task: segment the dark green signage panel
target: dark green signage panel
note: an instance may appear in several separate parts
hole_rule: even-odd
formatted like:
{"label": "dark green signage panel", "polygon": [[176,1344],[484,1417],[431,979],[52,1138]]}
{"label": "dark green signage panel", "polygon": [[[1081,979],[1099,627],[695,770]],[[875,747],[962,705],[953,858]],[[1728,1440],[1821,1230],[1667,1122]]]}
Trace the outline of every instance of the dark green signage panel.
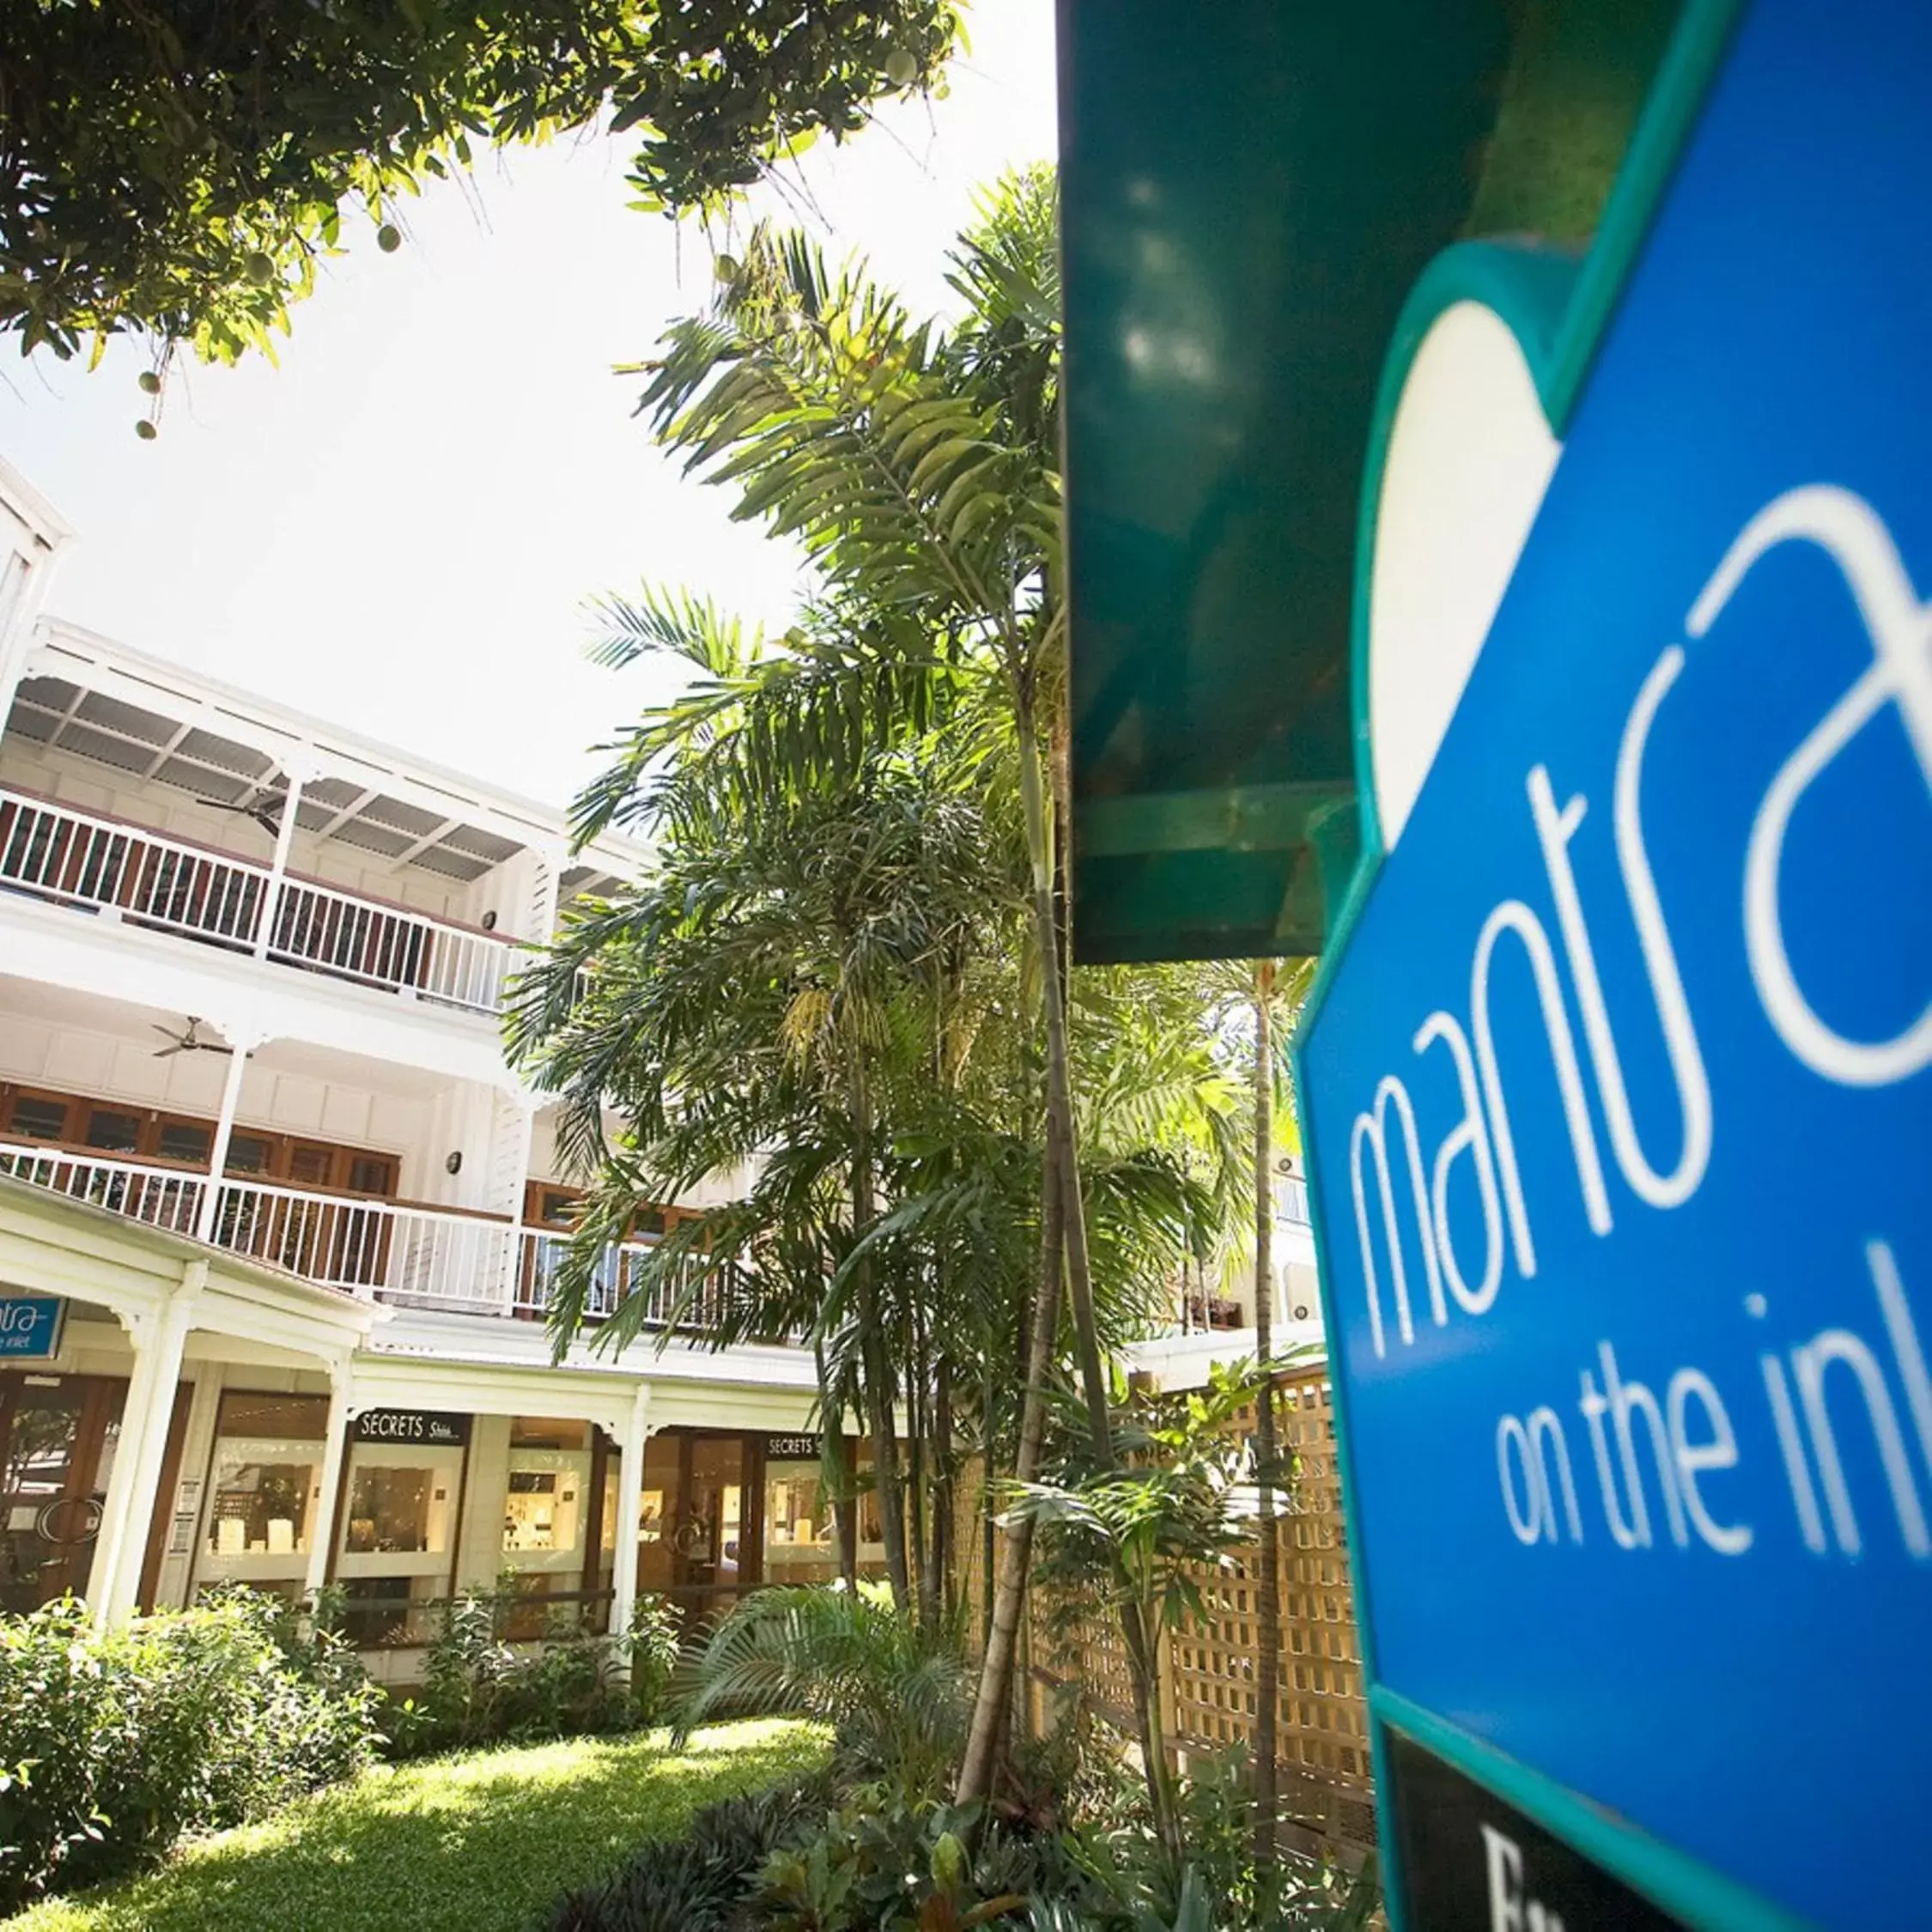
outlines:
{"label": "dark green signage panel", "polygon": [[1338,896],[1353,861],[1349,633],[1360,477],[1378,376],[1397,313],[1423,267],[1466,223],[1510,52],[1504,0],[1358,0],[1346,7],[1280,0],[1060,0],[1076,955],[1084,961],[1302,952],[1320,948],[1327,892]]}

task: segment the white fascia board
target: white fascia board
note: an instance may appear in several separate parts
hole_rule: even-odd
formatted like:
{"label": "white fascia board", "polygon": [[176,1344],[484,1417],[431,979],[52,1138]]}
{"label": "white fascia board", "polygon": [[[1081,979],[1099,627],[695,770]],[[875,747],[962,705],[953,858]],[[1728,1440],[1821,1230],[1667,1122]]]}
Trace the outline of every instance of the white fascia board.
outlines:
{"label": "white fascia board", "polygon": [[345,1355],[387,1320],[391,1311],[174,1232],[127,1218],[104,1207],[0,1176],[0,1280],[28,1290],[62,1295],[106,1308],[118,1317],[155,1315],[180,1289],[191,1266],[205,1263],[206,1275],[197,1300],[192,1325],[197,1328],[289,1349],[324,1360]]}
{"label": "white fascia board", "polygon": [[347,782],[360,781],[444,817],[459,817],[519,842],[561,849],[568,839],[568,817],[564,810],[503,790],[474,776],[450,770],[429,760],[137,651],[67,621],[50,617],[39,623],[30,669],[111,693],[149,710],[170,710],[277,758],[299,748],[312,749]]}
{"label": "white fascia board", "polygon": [[359,1412],[379,1407],[419,1407],[473,1414],[503,1415],[532,1414],[593,1421],[620,1436],[630,1413],[641,1376],[588,1373],[527,1364],[453,1360],[371,1350],[358,1352],[353,1362],[354,1404]]}
{"label": "white fascia board", "polygon": [[0,503],[19,519],[50,554],[76,537],[75,529],[42,494],[14,466],[0,457]]}
{"label": "white fascia board", "polygon": [[373,1344],[373,1357],[459,1362],[472,1369],[532,1370],[546,1376],[574,1375],[648,1381],[659,1388],[670,1383],[817,1393],[816,1369],[809,1351],[766,1345],[743,1345],[719,1352],[673,1344],[659,1352],[647,1340],[635,1343],[620,1355],[596,1350],[582,1337],[574,1342],[562,1364],[552,1365],[549,1335],[543,1325],[485,1315],[451,1315],[396,1309],[393,1321]]}
{"label": "white fascia board", "polygon": [[[1163,1389],[1175,1390],[1206,1386],[1212,1370],[1253,1361],[1257,1352],[1257,1331],[1250,1327],[1236,1330],[1209,1330],[1167,1336],[1132,1343],[1122,1352],[1122,1360],[1130,1370],[1152,1374]],[[1296,1346],[1322,1341],[1321,1323],[1313,1321],[1278,1324],[1273,1335],[1277,1354]],[[1315,1367],[1323,1358],[1310,1356],[1302,1366]]]}
{"label": "white fascia board", "polygon": [[290,1286],[308,1287],[308,1284],[277,1283],[275,1287],[227,1278],[212,1264],[208,1283],[196,1301],[194,1326],[214,1334],[329,1359],[345,1358],[357,1346],[366,1344],[377,1321],[386,1310],[331,1291],[328,1302],[290,1295]]}
{"label": "white fascia board", "polygon": [[523,1091],[503,1060],[496,1024],[489,1016],[456,1011],[150,930],[106,914],[94,914],[14,893],[0,893],[0,971],[112,1001],[201,1016],[223,1032],[234,1026],[266,1038],[292,1040],[514,1092]]}
{"label": "white fascia board", "polygon": [[812,1422],[817,1389],[799,1390],[660,1381],[653,1382],[649,1419],[653,1429],[669,1426],[756,1430],[781,1433],[804,1433]]}

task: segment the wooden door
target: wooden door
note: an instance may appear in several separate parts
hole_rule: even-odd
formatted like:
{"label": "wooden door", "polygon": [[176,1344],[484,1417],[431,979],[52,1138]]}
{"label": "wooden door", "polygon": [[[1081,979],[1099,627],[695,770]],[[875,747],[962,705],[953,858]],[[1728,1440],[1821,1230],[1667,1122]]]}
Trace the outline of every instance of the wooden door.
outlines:
{"label": "wooden door", "polygon": [[118,1378],[22,1374],[0,1376],[0,1610],[26,1613],[66,1593],[83,1595],[88,1584],[106,1490],[118,1445],[127,1382]]}
{"label": "wooden door", "polygon": [[672,1534],[673,1595],[700,1620],[721,1613],[760,1581],[762,1525],[755,1443],[747,1435],[734,1433],[693,1433],[685,1438],[679,1507]]}

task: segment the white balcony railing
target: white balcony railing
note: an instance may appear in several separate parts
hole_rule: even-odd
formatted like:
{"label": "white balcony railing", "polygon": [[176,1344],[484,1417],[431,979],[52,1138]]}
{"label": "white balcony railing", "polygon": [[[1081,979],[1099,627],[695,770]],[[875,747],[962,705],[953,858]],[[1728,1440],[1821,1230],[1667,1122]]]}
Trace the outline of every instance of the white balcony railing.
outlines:
{"label": "white balcony railing", "polygon": [[211,1237],[216,1244],[321,1283],[366,1297],[488,1313],[502,1313],[509,1304],[509,1268],[518,1230],[507,1222],[379,1200],[319,1193],[274,1184],[228,1179],[221,1185]]}
{"label": "white balcony railing", "polygon": [[[613,1313],[619,1303],[643,1293],[648,1297],[642,1326],[653,1329],[673,1327],[702,1332],[716,1325],[725,1312],[730,1288],[726,1280],[698,1281],[696,1260],[677,1263],[672,1282],[643,1288],[640,1267],[653,1251],[651,1242],[635,1242],[605,1248],[592,1277],[585,1314],[600,1321]],[[525,1227],[520,1232],[522,1246],[515,1306],[519,1313],[538,1317],[546,1312],[569,1244],[568,1235]]]}
{"label": "white balcony railing", "polygon": [[[407,1305],[537,1319],[545,1312],[568,1239],[557,1233],[471,1214],[230,1177],[220,1182],[210,1236],[215,1244],[347,1292]],[[181,1170],[28,1143],[0,1141],[0,1171],[154,1225],[191,1235],[197,1232],[208,1176]],[[702,1331],[719,1319],[729,1289],[713,1283],[685,1307],[681,1286],[652,1289],[644,1326]],[[586,1315],[603,1320],[634,1291],[648,1242],[606,1249]]]}
{"label": "white balcony railing", "polygon": [[0,1172],[90,1202],[138,1221],[191,1235],[196,1225],[207,1176],[177,1168],[151,1166],[106,1157],[97,1157],[32,1144],[0,1142]]}
{"label": "white balcony railing", "polygon": [[1297,1176],[1277,1176],[1274,1185],[1274,1195],[1277,1219],[1288,1223],[1306,1225],[1311,1222],[1306,1181]]}
{"label": "white balcony railing", "polygon": [[270,868],[23,793],[0,788],[0,885],[242,952],[258,950],[267,921],[266,956],[276,962],[436,1003],[489,1014],[499,1012],[513,955],[508,939],[290,877],[277,881]]}

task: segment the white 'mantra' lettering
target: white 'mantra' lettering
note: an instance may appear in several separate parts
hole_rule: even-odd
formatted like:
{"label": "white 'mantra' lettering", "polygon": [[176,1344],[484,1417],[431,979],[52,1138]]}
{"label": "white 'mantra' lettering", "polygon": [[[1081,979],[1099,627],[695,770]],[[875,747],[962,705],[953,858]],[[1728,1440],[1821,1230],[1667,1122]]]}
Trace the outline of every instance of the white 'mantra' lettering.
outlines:
{"label": "white 'mantra' lettering", "polygon": [[[1446,1011],[1432,1013],[1415,1036],[1413,1049],[1419,1057],[1438,1039],[1448,1047],[1455,1066],[1464,1118],[1439,1145],[1433,1166],[1431,1194],[1436,1242],[1449,1290],[1461,1307],[1470,1315],[1483,1315],[1493,1302],[1500,1285],[1503,1260],[1500,1214],[1494,1165],[1468,1043],[1460,1023]],[[1485,1234],[1484,1267],[1480,1285],[1472,1291],[1464,1278],[1454,1247],[1449,1220],[1448,1185],[1453,1163],[1466,1150],[1472,1158],[1482,1206]]]}
{"label": "white 'mantra' lettering", "polygon": [[1496,943],[1504,932],[1515,932],[1522,941],[1534,977],[1541,1015],[1551,1049],[1589,1226],[1599,1236],[1610,1232],[1613,1219],[1574,1042],[1550,944],[1539,920],[1522,901],[1509,900],[1498,906],[1486,919],[1477,940],[1471,978],[1471,1008],[1476,1051],[1518,1270],[1526,1279],[1535,1276],[1536,1261],[1490,1018],[1489,975]]}
{"label": "white 'mantra' lettering", "polygon": [[1761,511],[1741,532],[1691,611],[1687,626],[1692,639],[1702,639],[1753,567],[1768,550],[1786,541],[1806,541],[1823,550],[1837,563],[1868,631],[1874,660],[1801,744],[1773,779],[1754,821],[1747,853],[1744,918],[1749,964],[1765,1010],[1789,1050],[1815,1072],[1845,1085],[1874,1086],[1896,1083],[1932,1063],[1932,1001],[1909,1027],[1889,1040],[1869,1043],[1844,1038],[1819,1017],[1800,988],[1785,946],[1778,906],[1783,845],[1794,811],[1810,786],[1887,702],[1894,702],[1929,787],[1932,787],[1932,617],[1918,598],[1886,525],[1860,497],[1833,485],[1810,485],[1788,491]]}
{"label": "white 'mantra' lettering", "polygon": [[1404,1344],[1413,1341],[1413,1319],[1386,1140],[1385,1113],[1392,1103],[1404,1132],[1413,1200],[1434,1319],[1438,1327],[1447,1322],[1447,1313],[1434,1242],[1413,1109],[1405,1086],[1393,1076],[1386,1076],[1376,1088],[1373,1112],[1357,1115],[1351,1138],[1351,1177],[1374,1346],[1378,1358],[1385,1352],[1384,1332],[1363,1178],[1361,1152],[1364,1139],[1373,1145],[1399,1327]]}
{"label": "white 'mantra' lettering", "polygon": [[1528,775],[1528,790],[1615,1157],[1625,1178],[1638,1198],[1658,1208],[1679,1206],[1696,1192],[1708,1167],[1712,1139],[1712,1107],[1708,1079],[1643,837],[1639,808],[1643,757],[1656,712],[1682,667],[1683,651],[1674,646],[1662,654],[1642,688],[1626,721],[1614,780],[1613,827],[1619,862],[1679,1097],[1683,1137],[1678,1163],[1669,1174],[1659,1174],[1649,1163],[1637,1133],[1619,1057],[1568,848],[1587,807],[1580,795],[1557,809],[1547,769],[1540,763]]}

